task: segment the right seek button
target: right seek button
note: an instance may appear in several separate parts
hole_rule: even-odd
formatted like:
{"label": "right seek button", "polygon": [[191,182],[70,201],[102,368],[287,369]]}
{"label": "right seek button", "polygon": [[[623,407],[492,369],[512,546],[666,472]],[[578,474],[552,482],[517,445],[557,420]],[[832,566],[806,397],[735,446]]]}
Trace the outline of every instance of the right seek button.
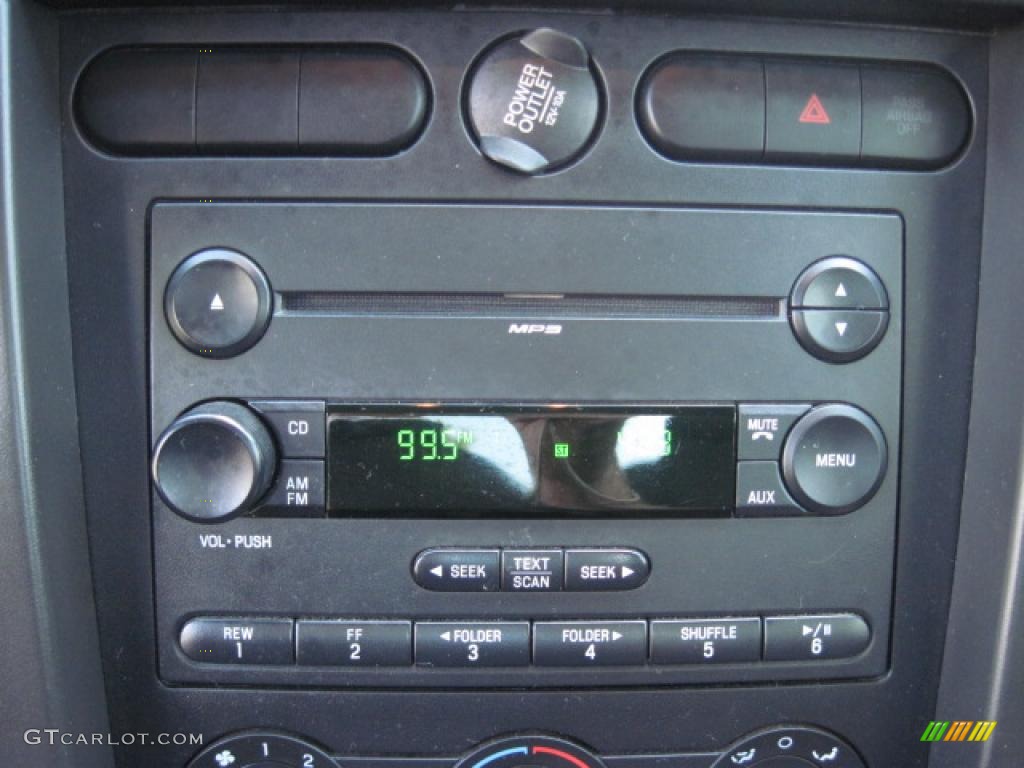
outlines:
{"label": "right seek button", "polygon": [[573,549],[565,552],[565,566],[566,570],[565,589],[569,591],[616,591],[636,589],[647,581],[650,570],[648,559],[643,553],[632,549]]}
{"label": "right seek button", "polygon": [[852,614],[827,614],[825,615],[773,617],[765,618],[765,661],[806,661],[847,658],[861,654],[867,647],[871,638],[871,632],[866,622],[859,616]]}

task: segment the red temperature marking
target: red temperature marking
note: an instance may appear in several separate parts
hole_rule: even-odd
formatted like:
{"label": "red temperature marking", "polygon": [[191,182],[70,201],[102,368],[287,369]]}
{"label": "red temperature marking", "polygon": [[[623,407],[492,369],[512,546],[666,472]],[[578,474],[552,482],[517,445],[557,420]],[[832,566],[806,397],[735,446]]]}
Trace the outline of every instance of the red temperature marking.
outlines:
{"label": "red temperature marking", "polygon": [[560,750],[548,747],[540,746],[536,746],[532,748],[533,754],[549,754],[553,756],[561,758],[571,763],[578,768],[592,768],[577,757]]}

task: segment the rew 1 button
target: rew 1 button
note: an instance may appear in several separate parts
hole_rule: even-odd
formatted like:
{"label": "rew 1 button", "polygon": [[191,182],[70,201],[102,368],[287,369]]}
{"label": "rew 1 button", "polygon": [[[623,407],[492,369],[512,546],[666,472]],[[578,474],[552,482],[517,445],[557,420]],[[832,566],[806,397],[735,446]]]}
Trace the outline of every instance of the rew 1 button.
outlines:
{"label": "rew 1 button", "polygon": [[268,665],[292,664],[293,660],[293,623],[291,619],[195,618],[188,621],[183,627],[180,634],[180,646],[185,655],[197,662],[223,664]]}
{"label": "rew 1 button", "polygon": [[887,448],[883,434],[873,419],[862,411],[849,405],[831,404],[814,408],[795,425],[786,441],[783,454],[783,474],[787,486],[801,504],[821,514],[845,514],[858,508],[870,500],[883,480],[887,466]]}
{"label": "rew 1 button", "polygon": [[543,28],[499,43],[484,53],[471,76],[467,102],[468,117],[482,153],[494,162],[524,173],[535,174],[550,171],[575,159],[583,150],[596,130],[600,109],[600,93],[587,50],[579,40],[551,29]]}
{"label": "rew 1 button", "polygon": [[180,343],[193,352],[206,357],[227,358],[240,354],[254,345],[263,335],[270,321],[272,298],[269,283],[258,267],[242,254],[224,249],[209,249],[192,255],[175,270],[167,285],[164,300],[165,315],[170,328]]}
{"label": "rew 1 button", "polygon": [[500,555],[498,550],[480,550],[432,549],[419,553],[413,565],[413,576],[417,584],[423,588],[433,591],[452,592],[483,592],[498,591],[500,587]]}

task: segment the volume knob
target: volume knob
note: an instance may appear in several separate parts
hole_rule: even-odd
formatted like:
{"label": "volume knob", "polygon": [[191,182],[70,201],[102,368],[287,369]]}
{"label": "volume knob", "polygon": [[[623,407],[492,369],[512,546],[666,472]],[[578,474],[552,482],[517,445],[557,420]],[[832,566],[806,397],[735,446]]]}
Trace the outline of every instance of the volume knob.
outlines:
{"label": "volume knob", "polygon": [[223,522],[251,508],[269,489],[276,469],[277,459],[272,437],[259,417],[245,406],[225,401],[215,401],[194,407],[180,416],[166,429],[157,442],[152,461],[152,477],[159,495],[169,507],[182,516],[197,522]]}

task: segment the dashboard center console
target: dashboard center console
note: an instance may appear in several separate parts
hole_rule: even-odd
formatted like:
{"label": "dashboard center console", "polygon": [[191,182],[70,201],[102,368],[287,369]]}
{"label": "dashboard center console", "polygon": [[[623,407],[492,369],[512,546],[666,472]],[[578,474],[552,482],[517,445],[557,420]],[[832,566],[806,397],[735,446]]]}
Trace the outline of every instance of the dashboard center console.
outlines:
{"label": "dashboard center console", "polygon": [[[356,11],[290,12],[286,26],[263,12],[183,14],[154,29],[127,14],[86,15],[61,38],[75,343],[98,363],[80,383],[104,407],[82,414],[99,595],[124,593],[101,612],[103,641],[137,663],[109,693],[136,728],[172,717],[207,734],[202,749],[125,750],[137,764],[198,768],[286,766],[393,768],[774,768],[924,766],[916,721],[932,705],[942,642],[922,630],[944,616],[962,465],[960,404],[968,389],[974,299],[950,288],[976,279],[978,243],[967,232],[982,214],[976,190],[985,165],[986,48],[982,38],[884,28],[773,22],[771,32],[742,20],[573,13]],[[133,480],[123,495],[105,494],[115,476]]]}

